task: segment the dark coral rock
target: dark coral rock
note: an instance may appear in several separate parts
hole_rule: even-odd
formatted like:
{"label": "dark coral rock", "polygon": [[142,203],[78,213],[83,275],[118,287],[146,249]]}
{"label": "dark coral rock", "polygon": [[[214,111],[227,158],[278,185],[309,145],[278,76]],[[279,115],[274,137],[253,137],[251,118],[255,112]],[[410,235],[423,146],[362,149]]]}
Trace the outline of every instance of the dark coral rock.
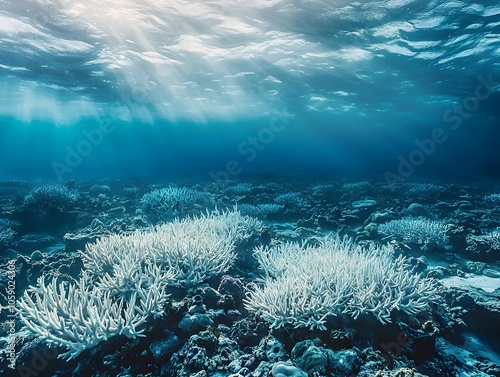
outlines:
{"label": "dark coral rock", "polygon": [[226,310],[228,310],[236,308],[236,304],[234,299],[232,295],[222,294],[219,299],[217,303],[217,307]]}
{"label": "dark coral rock", "polygon": [[36,250],[34,251],[33,251],[30,257],[31,262],[41,262],[44,258],[44,256],[41,251],[37,250]]}
{"label": "dark coral rock", "polygon": [[329,342],[331,347],[338,350],[346,348],[351,348],[353,344],[353,333],[350,331],[341,329],[337,329],[330,332],[330,337]]}
{"label": "dark coral rock", "polygon": [[203,290],[203,301],[207,308],[211,308],[212,309],[216,308],[218,303],[221,298],[221,294],[217,291],[211,287],[207,287],[207,288]]}
{"label": "dark coral rock", "polygon": [[185,366],[192,370],[197,371],[208,368],[209,364],[209,361],[206,350],[203,347],[193,346],[188,350],[186,354],[183,362]]}
{"label": "dark coral rock", "polygon": [[163,362],[169,359],[173,353],[177,351],[180,347],[180,342],[178,337],[173,333],[167,330],[165,339],[151,343],[149,347],[151,351],[156,362],[159,363]]}
{"label": "dark coral rock", "polygon": [[231,377],[244,377],[251,376],[252,374],[251,370],[247,368],[243,367],[235,374],[232,374],[228,376]]}
{"label": "dark coral rock", "polygon": [[178,326],[179,329],[187,333],[195,333],[202,330],[206,329],[209,327],[214,326],[212,319],[206,314],[199,313],[195,313],[192,315],[186,313],[179,323]]}
{"label": "dark coral rock", "polygon": [[225,369],[229,367],[234,360],[238,360],[242,353],[239,348],[238,344],[234,341],[226,337],[222,336],[218,338],[218,342],[216,350],[217,354],[213,359],[217,362],[217,366]]}
{"label": "dark coral rock", "polygon": [[168,362],[161,367],[162,374],[160,375],[186,377],[199,372],[204,371],[209,372],[214,370],[217,366],[217,357],[219,338],[213,331],[204,331],[190,337],[178,352],[174,353]]}
{"label": "dark coral rock", "polygon": [[53,237],[46,234],[30,233],[21,237],[18,243],[18,247],[21,251],[25,251],[30,253],[34,250],[44,249],[45,248],[53,245],[57,243],[57,240]]}
{"label": "dark coral rock", "polygon": [[264,338],[260,341],[259,345],[254,354],[261,360],[267,361],[274,362],[285,360],[289,357],[282,342],[273,336],[269,335]]}
{"label": "dark coral rock", "polygon": [[203,300],[201,296],[199,295],[195,295],[192,300],[192,304],[188,309],[188,313],[192,315],[197,313],[201,314],[205,314],[206,312],[206,308],[204,304],[203,305]]}
{"label": "dark coral rock", "polygon": [[305,340],[296,344],[292,350],[291,355],[294,362],[298,367],[310,375],[314,372],[325,373],[326,369],[327,359],[325,353],[310,340]]}
{"label": "dark coral rock", "polygon": [[228,310],[227,313],[227,318],[232,322],[241,319],[242,315],[240,311],[236,310]]}
{"label": "dark coral rock", "polygon": [[217,290],[222,294],[228,294],[232,296],[236,305],[237,306],[241,305],[244,297],[244,288],[243,284],[239,279],[232,277],[228,275],[224,275],[221,279],[219,286]]}
{"label": "dark coral rock", "polygon": [[253,370],[257,367],[258,363],[256,358],[253,355],[249,354],[245,354],[240,357],[242,367],[247,368],[251,370]]}
{"label": "dark coral rock", "polygon": [[208,375],[207,371],[203,370],[201,371],[200,371],[196,373],[191,375],[190,377],[208,377]]}
{"label": "dark coral rock", "polygon": [[345,350],[339,351],[326,350],[327,358],[327,365],[328,371],[334,372],[334,375],[345,376],[352,376],[356,375],[360,367],[361,363],[361,357],[358,351],[350,348]]}
{"label": "dark coral rock", "polygon": [[412,203],[406,208],[401,212],[405,215],[417,217],[422,216],[428,218],[432,218],[434,217],[431,211],[426,207],[418,203]]}
{"label": "dark coral rock", "polygon": [[187,343],[189,345],[194,345],[205,348],[209,354],[213,354],[215,351],[219,341],[219,336],[213,331],[207,330],[194,335],[190,337]]}
{"label": "dark coral rock", "polygon": [[372,347],[368,347],[361,352],[361,365],[357,377],[372,377],[376,375],[378,371],[383,370],[388,364],[390,360],[386,359],[379,351],[375,351]]}
{"label": "dark coral rock", "polygon": [[236,340],[240,345],[243,349],[244,347],[253,346],[257,345],[260,339],[255,329],[255,324],[245,319],[235,322],[231,328],[231,338]]}
{"label": "dark coral rock", "polygon": [[466,247],[467,257],[474,260],[489,263],[497,262],[500,258],[500,227],[495,230],[487,233],[479,235],[468,235],[466,239],[468,247]]}

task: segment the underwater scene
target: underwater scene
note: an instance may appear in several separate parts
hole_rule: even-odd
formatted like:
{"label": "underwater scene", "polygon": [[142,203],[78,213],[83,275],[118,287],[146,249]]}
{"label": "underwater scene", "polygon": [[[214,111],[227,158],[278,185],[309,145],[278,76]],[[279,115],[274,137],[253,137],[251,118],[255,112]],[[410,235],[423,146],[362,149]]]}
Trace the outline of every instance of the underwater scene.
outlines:
{"label": "underwater scene", "polygon": [[0,0],[0,376],[37,377],[500,377],[500,5],[497,0],[330,0],[81,0]]}

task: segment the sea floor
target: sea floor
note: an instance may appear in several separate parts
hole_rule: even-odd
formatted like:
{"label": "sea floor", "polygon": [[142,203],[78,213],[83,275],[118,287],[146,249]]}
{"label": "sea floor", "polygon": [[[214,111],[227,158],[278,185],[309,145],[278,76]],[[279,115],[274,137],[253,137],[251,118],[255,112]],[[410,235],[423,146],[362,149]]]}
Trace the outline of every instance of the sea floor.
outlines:
{"label": "sea floor", "polygon": [[[63,185],[12,180],[0,182],[0,319],[0,375],[25,376],[280,376],[500,376],[500,184],[482,183],[468,185],[445,182],[406,182],[391,186],[371,179],[365,181],[259,177],[242,180],[212,182],[162,181],[151,178],[69,181]],[[81,255],[89,250],[87,246],[116,235],[128,237],[180,219],[187,221],[230,210],[258,220],[258,230],[248,234],[233,245],[234,258],[216,272],[192,278],[186,270],[183,280],[167,285],[168,297],[161,314],[140,324],[141,336],[113,335],[80,352],[70,361],[59,357],[69,350],[53,337],[55,330],[43,334],[26,327],[18,305],[26,290],[33,298],[37,288],[52,276],[60,281],[75,282],[89,266]],[[347,305],[343,313],[332,310],[321,326],[303,326],[294,317],[278,326],[257,310],[249,310],[248,295],[256,287],[266,284],[262,265],[255,259],[256,249],[291,243],[309,245],[325,237],[345,237],[363,249],[374,245],[391,247],[394,258],[405,257],[406,272],[435,281],[437,299],[431,299],[425,308],[409,314],[394,307],[386,324],[367,311],[356,317]],[[64,321],[64,314],[54,308],[54,321]],[[52,305],[46,300],[39,305]]]}

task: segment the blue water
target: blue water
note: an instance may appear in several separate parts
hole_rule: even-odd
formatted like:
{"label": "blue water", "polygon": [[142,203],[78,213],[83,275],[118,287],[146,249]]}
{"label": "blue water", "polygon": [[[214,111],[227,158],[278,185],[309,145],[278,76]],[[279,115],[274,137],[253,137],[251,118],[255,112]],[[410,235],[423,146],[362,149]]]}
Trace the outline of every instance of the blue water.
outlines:
{"label": "blue water", "polygon": [[500,6],[497,1],[329,1],[213,1],[209,2],[171,1],[30,1],[0,1],[0,177],[59,180],[146,175],[169,177],[194,177],[206,180],[254,174],[349,175],[377,177],[387,181],[428,177],[471,180],[498,177],[500,166],[499,130],[500,80]]}

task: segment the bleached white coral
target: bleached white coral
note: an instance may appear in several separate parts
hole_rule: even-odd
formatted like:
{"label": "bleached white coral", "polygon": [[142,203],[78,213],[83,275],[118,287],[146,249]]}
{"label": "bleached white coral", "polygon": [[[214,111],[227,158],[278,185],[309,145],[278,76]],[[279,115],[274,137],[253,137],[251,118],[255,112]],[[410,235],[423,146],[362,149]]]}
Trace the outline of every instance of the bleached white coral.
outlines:
{"label": "bleached white coral", "polygon": [[500,250],[500,227],[492,230],[484,234],[478,235],[471,234],[466,237],[466,240],[468,245],[467,250],[470,250],[478,252],[480,250],[484,250],[485,252],[489,252],[495,250]]}
{"label": "bleached white coral", "polygon": [[409,192],[416,194],[425,194],[429,195],[430,194],[442,192],[445,188],[442,186],[436,185],[432,183],[408,183],[404,185],[408,188],[409,188]]}
{"label": "bleached white coral", "polygon": [[168,285],[190,286],[201,282],[230,268],[236,257],[235,245],[263,228],[260,221],[242,215],[236,211],[218,211],[195,218],[179,220],[143,231],[138,231],[128,235],[115,235],[101,239],[93,244],[88,244],[81,254],[85,268],[78,282],[58,282],[55,278],[47,282],[41,278],[37,287],[30,287],[18,302],[20,317],[27,328],[51,345],[62,346],[69,350],[60,357],[74,358],[83,351],[113,336],[121,334],[134,338],[141,335],[141,325],[150,317],[160,316],[164,311],[164,306],[168,297]]}
{"label": "bleached white coral", "polygon": [[251,193],[254,187],[252,184],[248,183],[240,183],[230,186],[228,186],[222,189],[222,192],[227,195],[246,195]]}
{"label": "bleached white coral", "polygon": [[319,240],[319,246],[301,246],[296,243],[287,243],[269,247],[259,247],[254,252],[264,273],[261,285],[253,284],[245,300],[245,308],[271,323],[271,327],[278,328],[288,324],[297,327],[307,327],[314,329],[326,330],[326,317],[331,316],[349,315],[356,319],[360,315],[366,313],[373,315],[382,323],[391,322],[391,314],[395,309],[410,314],[414,314],[425,309],[429,302],[437,301],[437,288],[434,280],[412,273],[403,256],[393,259],[393,251],[390,246],[379,247],[374,245],[364,248],[354,244],[351,238],[327,237]]}
{"label": "bleached white coral", "polygon": [[484,198],[485,201],[491,204],[500,204],[500,193],[491,193],[493,194],[486,195]]}
{"label": "bleached white coral", "polygon": [[129,235],[114,235],[97,241],[93,244],[88,244],[85,251],[81,253],[82,258],[87,269],[97,276],[108,274],[115,276],[117,271],[125,271],[133,266],[140,266],[147,261],[152,260],[165,271],[170,271],[174,276],[173,284],[187,286],[195,285],[213,276],[227,271],[236,258],[235,247],[237,243],[262,230],[262,223],[255,219],[242,215],[237,211],[216,211],[199,217],[176,220],[145,231],[138,231]]}
{"label": "bleached white coral", "polygon": [[304,206],[307,202],[301,193],[297,192],[289,192],[287,193],[281,194],[277,196],[276,197],[274,201],[279,204],[283,205],[286,207],[295,207]]}
{"label": "bleached white coral", "polygon": [[414,244],[426,247],[430,245],[441,247],[446,247],[449,243],[449,238],[446,233],[447,230],[445,222],[432,220],[419,216],[421,217],[407,217],[400,219],[387,222],[378,226],[378,232],[382,235],[387,237],[400,238],[404,243]]}
{"label": "bleached white coral", "polygon": [[284,209],[284,205],[270,203],[266,203],[254,205],[250,204],[243,203],[238,205],[238,209],[247,214],[251,216],[260,217],[264,217],[270,214],[278,213]]}
{"label": "bleached white coral", "polygon": [[348,182],[343,184],[342,189],[345,191],[359,191],[369,189],[371,186],[369,182],[367,181],[359,181],[355,182]]}
{"label": "bleached white coral", "polygon": [[21,225],[17,222],[9,219],[4,218],[0,218],[0,246],[8,246],[12,242],[14,237],[17,232],[12,228]]}
{"label": "bleached white coral", "polygon": [[175,217],[180,216],[194,209],[204,209],[212,204],[213,200],[211,194],[184,187],[176,187],[173,186],[165,188],[157,189],[143,195],[140,201],[140,208],[142,212],[156,220],[160,220],[171,219]]}
{"label": "bleached white coral", "polygon": [[7,245],[11,242],[13,238],[16,233],[13,229],[9,228],[0,228],[0,245]]}
{"label": "bleached white coral", "polygon": [[167,281],[160,280],[152,284],[136,289],[126,301],[123,297],[115,300],[110,292],[95,286],[85,273],[76,283],[60,282],[55,278],[47,282],[43,279],[39,279],[38,286],[29,288],[18,302],[20,310],[20,317],[27,328],[42,338],[50,345],[67,347],[68,351],[60,355],[61,358],[73,359],[86,349],[91,348],[99,343],[116,335],[122,334],[130,338],[141,336],[142,331],[138,328],[151,316],[157,316],[161,314],[167,297],[165,290]]}
{"label": "bleached white coral", "polygon": [[74,207],[78,198],[77,193],[63,186],[52,184],[47,184],[33,189],[24,197],[23,208],[26,210],[32,211],[38,214],[43,214],[48,211],[56,211],[63,212]]}

